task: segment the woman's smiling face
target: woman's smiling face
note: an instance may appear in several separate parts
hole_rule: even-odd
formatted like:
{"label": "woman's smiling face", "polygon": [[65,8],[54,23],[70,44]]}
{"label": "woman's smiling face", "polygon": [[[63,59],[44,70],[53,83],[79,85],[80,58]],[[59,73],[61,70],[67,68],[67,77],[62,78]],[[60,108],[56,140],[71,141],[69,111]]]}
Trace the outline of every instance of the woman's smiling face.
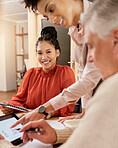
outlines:
{"label": "woman's smiling face", "polygon": [[44,71],[46,72],[52,69],[53,69],[56,64],[56,60],[59,55],[59,50],[55,50],[54,46],[49,43],[50,42],[45,41],[41,41],[41,43],[40,41],[37,47],[37,57],[39,62],[42,66]]}
{"label": "woman's smiling face", "polygon": [[[77,25],[78,23],[79,15],[77,14],[79,11],[79,9],[77,6],[77,12],[76,14],[75,1],[73,0],[40,0],[38,3],[38,9],[41,14],[45,17],[49,19],[52,24],[63,26],[63,27],[68,28],[72,26],[73,25]],[[82,11],[82,9],[80,5],[81,10],[80,11]]]}

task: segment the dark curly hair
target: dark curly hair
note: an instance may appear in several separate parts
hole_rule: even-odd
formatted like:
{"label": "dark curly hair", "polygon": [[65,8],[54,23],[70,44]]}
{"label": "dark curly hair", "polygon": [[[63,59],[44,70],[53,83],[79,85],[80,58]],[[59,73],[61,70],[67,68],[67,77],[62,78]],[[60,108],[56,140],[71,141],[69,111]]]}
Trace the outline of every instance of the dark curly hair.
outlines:
{"label": "dark curly hair", "polygon": [[37,49],[39,42],[46,41],[50,43],[50,44],[54,46],[55,50],[59,49],[59,50],[61,54],[61,49],[59,45],[59,43],[57,39],[57,32],[55,28],[56,27],[50,26],[43,28],[41,32],[41,37],[39,37],[37,42],[36,45],[36,52],[37,50]]}
{"label": "dark curly hair", "polygon": [[22,3],[25,3],[25,8],[29,8],[30,9],[34,12],[36,12],[38,10],[37,5],[39,1],[42,1],[40,0],[23,0]]}
{"label": "dark curly hair", "polygon": [[[37,5],[39,1],[42,1],[40,0],[23,0],[23,3],[25,3],[25,8],[29,7],[27,8],[31,9],[34,13],[35,12],[38,10]],[[88,0],[91,1],[95,1],[93,0]],[[83,0],[79,0],[82,1],[83,3]]]}

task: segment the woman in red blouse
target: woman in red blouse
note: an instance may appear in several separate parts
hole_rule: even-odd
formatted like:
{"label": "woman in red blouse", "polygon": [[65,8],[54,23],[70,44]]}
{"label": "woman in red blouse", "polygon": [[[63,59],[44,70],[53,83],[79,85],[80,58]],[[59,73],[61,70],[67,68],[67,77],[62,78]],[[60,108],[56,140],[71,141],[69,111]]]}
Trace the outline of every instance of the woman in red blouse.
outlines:
{"label": "woman in red blouse", "polygon": [[[41,105],[45,103],[52,98],[62,92],[63,89],[66,88],[71,85],[75,82],[75,77],[73,72],[71,68],[67,66],[63,66],[59,65],[56,64],[57,59],[60,54],[60,47],[57,38],[57,33],[55,29],[56,28],[49,26],[51,27],[46,27],[42,30],[41,35],[38,40],[36,44],[37,59],[42,66],[43,67],[38,67],[29,69],[24,76],[18,91],[16,95],[14,95],[10,101],[8,103],[13,105],[20,106],[30,109],[34,109]],[[67,116],[71,113],[73,112],[75,104],[72,104],[55,111],[55,116],[59,115],[62,116]],[[6,114],[7,114],[13,111],[12,109],[4,108],[2,108],[2,111]]]}

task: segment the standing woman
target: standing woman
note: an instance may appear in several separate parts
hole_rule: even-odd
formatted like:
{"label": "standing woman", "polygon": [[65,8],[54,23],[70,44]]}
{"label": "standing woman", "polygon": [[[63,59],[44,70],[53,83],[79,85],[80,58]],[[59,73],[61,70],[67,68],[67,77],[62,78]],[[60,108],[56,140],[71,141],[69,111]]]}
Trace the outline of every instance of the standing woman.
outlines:
{"label": "standing woman", "polygon": [[[71,68],[65,65],[66,66],[57,65],[57,60],[59,56],[61,51],[58,40],[57,39],[57,32],[54,27],[49,26],[51,27],[46,27],[42,30],[41,35],[38,40],[36,44],[36,50],[38,62],[43,66],[29,69],[25,75],[22,81],[18,91],[16,95],[13,96],[12,100],[7,103],[18,106],[21,106],[30,109],[34,109],[50,100],[53,96],[54,97],[60,93],[61,93],[64,88],[66,88],[75,82],[75,77],[73,72]],[[71,105],[69,105],[54,112],[55,117],[56,116],[60,115],[61,116],[66,116],[73,112],[75,104]],[[4,108],[1,110],[6,114],[7,114],[13,111],[12,109]]]}

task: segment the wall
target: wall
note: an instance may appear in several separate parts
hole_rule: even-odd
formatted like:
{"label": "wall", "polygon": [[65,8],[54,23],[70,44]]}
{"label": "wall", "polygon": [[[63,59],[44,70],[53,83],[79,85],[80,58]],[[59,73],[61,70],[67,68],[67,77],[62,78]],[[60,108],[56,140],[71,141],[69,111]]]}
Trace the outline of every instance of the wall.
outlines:
{"label": "wall", "polygon": [[[24,31],[27,32],[27,22],[23,23],[20,23],[16,24],[11,22],[0,20],[0,71],[1,69],[0,76],[0,91],[8,91],[15,90],[16,88],[16,83],[15,66],[15,49],[14,42],[15,38],[14,33],[14,27],[15,25],[19,26],[23,26],[24,27]],[[26,52],[28,56],[28,44],[25,44],[25,54]],[[25,42],[29,41],[28,40],[28,37],[25,37]],[[20,47],[20,44],[19,45]]]}
{"label": "wall", "polygon": [[5,60],[5,45],[4,47],[5,43],[5,38],[4,34],[0,34],[0,71],[1,69],[0,76],[0,89],[1,91],[6,90],[6,73]]}
{"label": "wall", "polygon": [[2,46],[0,49],[0,54],[2,57],[2,59],[0,63],[0,67],[2,67],[3,71],[1,71],[0,76],[1,81],[0,82],[0,91],[5,91],[14,90],[15,88],[15,60],[14,43],[14,23],[9,23],[5,21],[0,21],[0,33],[2,36],[1,35],[2,41],[0,42],[2,42],[1,46]]}
{"label": "wall", "polygon": [[38,65],[38,63],[36,55],[35,45],[38,38],[38,34],[37,31],[38,33],[37,28],[38,20],[39,20],[37,15],[31,11],[29,12],[28,10],[28,39],[29,53],[29,65],[30,69],[32,67],[37,67]]}

